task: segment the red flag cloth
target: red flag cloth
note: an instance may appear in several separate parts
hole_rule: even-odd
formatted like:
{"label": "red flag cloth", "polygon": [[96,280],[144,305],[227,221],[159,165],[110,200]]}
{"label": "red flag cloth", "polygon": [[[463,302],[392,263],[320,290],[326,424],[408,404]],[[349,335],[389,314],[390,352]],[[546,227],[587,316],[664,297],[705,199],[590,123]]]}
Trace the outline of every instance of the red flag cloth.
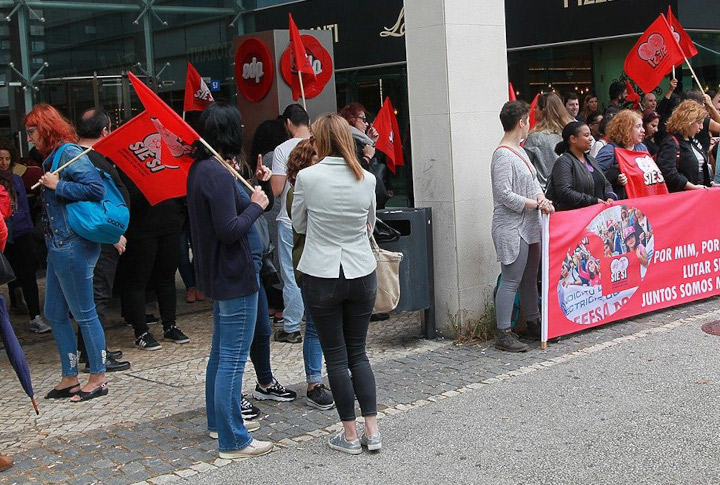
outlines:
{"label": "red flag cloth", "polygon": [[190,146],[181,144],[178,138],[161,124],[156,118],[152,118],[148,111],[144,111],[94,144],[92,148],[99,153],[113,160],[124,173],[129,176],[152,205],[168,199],[186,195],[186,187],[187,173],[193,160],[189,155]]}
{"label": "red flag cloth", "polygon": [[203,111],[209,105],[215,101],[207,85],[195,68],[188,61],[183,111]]}
{"label": "red flag cloth", "polygon": [[399,128],[394,109],[388,96],[386,98],[377,116],[373,125],[379,135],[376,144],[376,148],[386,154],[388,167],[394,175],[396,172],[396,166],[404,165],[404,161]]}
{"label": "red flag cloth", "polygon": [[653,195],[668,194],[669,192],[666,186],[662,173],[648,152],[644,152],[632,151],[615,147],[615,153],[620,171],[627,176],[628,181],[625,187],[628,199]]}
{"label": "red flag cloth", "polygon": [[303,88],[317,82],[316,76],[309,59],[298,29],[292,17],[291,13],[288,13],[289,21],[289,30],[291,69],[293,74],[291,83],[292,95],[293,99],[297,101],[301,94],[300,85],[298,75],[302,75]]}
{"label": "red flag cloth", "polygon": [[627,92],[626,101],[633,102],[632,109],[637,110],[640,104],[640,97],[638,93],[634,90],[630,82],[626,80],[625,83]]}
{"label": "red flag cloth", "polygon": [[698,51],[694,43],[672,12],[671,7],[668,5],[667,21],[670,26],[674,36],[683,52],[688,59],[698,54]]}
{"label": "red flag cloth", "polygon": [[535,114],[540,94],[539,92],[534,98],[531,103],[529,109],[529,129],[532,129],[536,123],[536,121]]}
{"label": "red flag cloth", "polygon": [[682,52],[663,14],[661,14],[647,29],[630,51],[625,60],[624,68],[629,77],[645,92],[650,92],[656,87],[673,66],[684,60]]}
{"label": "red flag cloth", "polygon": [[515,91],[513,86],[511,82],[509,82],[509,101],[515,101],[517,100]]}

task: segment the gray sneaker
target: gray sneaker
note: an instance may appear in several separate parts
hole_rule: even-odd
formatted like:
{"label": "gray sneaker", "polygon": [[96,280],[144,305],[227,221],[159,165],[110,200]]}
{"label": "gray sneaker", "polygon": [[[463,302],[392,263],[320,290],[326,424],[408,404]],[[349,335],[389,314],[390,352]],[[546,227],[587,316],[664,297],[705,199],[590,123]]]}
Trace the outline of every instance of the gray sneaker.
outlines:
{"label": "gray sneaker", "polygon": [[352,441],[346,441],[344,434],[344,430],[341,430],[333,436],[328,440],[328,444],[330,448],[335,450],[354,455],[362,453],[362,447],[358,438]]}
{"label": "gray sneaker", "polygon": [[30,322],[30,331],[34,333],[40,333],[38,334],[46,333],[51,331],[51,327],[46,324],[40,315],[36,315]]}
{"label": "gray sneaker", "polygon": [[310,406],[320,410],[328,410],[333,408],[335,404],[331,392],[321,383],[320,383],[307,392],[306,403]]}
{"label": "gray sneaker", "polygon": [[366,447],[370,451],[379,451],[382,447],[382,438],[380,433],[371,436],[367,436],[365,432],[364,425],[362,425],[358,431],[360,435],[359,439],[362,446]]}
{"label": "gray sneaker", "polygon": [[511,329],[507,329],[505,330],[499,330],[496,339],[495,347],[500,350],[511,352],[525,352],[529,350],[528,346],[518,340],[517,336],[513,333]]}

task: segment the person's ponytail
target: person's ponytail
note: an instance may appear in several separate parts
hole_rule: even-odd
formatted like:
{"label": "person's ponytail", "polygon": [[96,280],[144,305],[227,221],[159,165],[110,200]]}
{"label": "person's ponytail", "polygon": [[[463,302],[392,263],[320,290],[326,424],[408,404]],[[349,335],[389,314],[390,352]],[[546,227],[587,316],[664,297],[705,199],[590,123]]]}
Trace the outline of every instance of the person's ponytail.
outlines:
{"label": "person's ponytail", "polygon": [[565,125],[562,131],[562,141],[557,144],[554,149],[556,154],[561,155],[566,152],[570,150],[570,136],[577,136],[580,130],[583,126],[587,126],[585,122],[579,121],[574,121]]}

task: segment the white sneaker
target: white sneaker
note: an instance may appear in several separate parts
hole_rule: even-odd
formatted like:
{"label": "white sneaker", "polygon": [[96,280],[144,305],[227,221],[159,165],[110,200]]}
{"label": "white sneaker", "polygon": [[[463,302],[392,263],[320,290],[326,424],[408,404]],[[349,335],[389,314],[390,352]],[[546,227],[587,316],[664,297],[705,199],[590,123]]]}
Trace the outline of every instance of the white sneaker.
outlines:
{"label": "white sneaker", "polygon": [[40,315],[36,315],[30,322],[30,331],[34,333],[40,333],[38,334],[46,333],[51,331],[51,327],[46,324]]}
{"label": "white sneaker", "polygon": [[219,457],[223,459],[232,459],[252,457],[264,455],[271,452],[275,445],[271,442],[260,441],[253,439],[249,445],[241,450],[239,450],[228,452],[219,451]]}
{"label": "white sneaker", "polygon": [[[259,422],[253,421],[248,421],[244,420],[243,424],[249,432],[257,431],[260,427],[260,426]],[[209,431],[209,436],[213,439],[218,439],[218,435],[217,431]]]}

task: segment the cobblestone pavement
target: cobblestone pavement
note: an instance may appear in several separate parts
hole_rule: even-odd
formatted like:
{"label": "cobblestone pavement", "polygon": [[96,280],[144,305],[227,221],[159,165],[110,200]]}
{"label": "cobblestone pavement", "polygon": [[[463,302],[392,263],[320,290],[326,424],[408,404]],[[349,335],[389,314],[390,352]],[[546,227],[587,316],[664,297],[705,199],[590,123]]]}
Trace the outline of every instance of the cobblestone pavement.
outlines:
{"label": "cobblestone pavement", "polygon": [[[210,339],[211,305],[206,302],[189,305],[179,299],[178,324],[192,339],[190,344],[180,345],[164,342],[161,352],[149,352],[133,349],[132,329],[123,326],[116,312],[110,315],[107,333],[109,349],[122,349],[133,368],[128,372],[109,374],[110,396],[85,403],[53,402],[40,399],[59,379],[59,365],[52,335],[29,335],[26,318],[13,316],[13,322],[28,357],[42,413],[37,418],[1,351],[0,370],[4,377],[0,383],[0,452],[14,455],[16,467],[0,475],[2,483],[163,483],[195,475],[231,463],[217,458],[216,442],[206,434],[204,410],[204,374]],[[720,298],[713,298],[576,334],[552,343],[542,352],[536,345],[526,354],[499,353],[488,343],[458,345],[446,340],[429,341],[420,338],[420,314],[403,314],[371,325],[368,347],[378,386],[378,402],[383,420],[429,401],[451,398],[467,385],[493,381],[568,360],[579,352],[595,351],[621,338],[665,329],[668,324],[691,316],[701,322],[720,319]],[[302,345],[272,342],[272,369],[280,382],[298,392],[300,398],[290,403],[258,402],[264,414],[256,438],[272,440],[282,446],[296,446],[338,428],[336,410],[322,412],[305,406]],[[250,393],[255,384],[252,365],[248,365],[243,389]],[[161,334],[158,324],[150,329]]]}

